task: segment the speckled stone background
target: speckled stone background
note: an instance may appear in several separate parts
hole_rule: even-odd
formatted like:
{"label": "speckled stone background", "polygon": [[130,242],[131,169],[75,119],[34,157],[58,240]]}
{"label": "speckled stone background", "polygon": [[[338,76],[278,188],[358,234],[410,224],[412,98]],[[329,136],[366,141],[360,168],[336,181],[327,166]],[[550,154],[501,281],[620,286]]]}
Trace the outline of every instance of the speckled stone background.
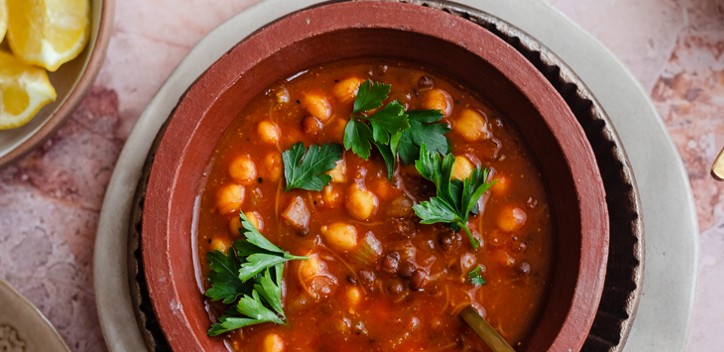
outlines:
{"label": "speckled stone background", "polygon": [[[59,330],[74,351],[101,351],[105,349],[95,308],[91,273],[93,244],[102,198],[119,152],[139,115],[172,70],[200,38],[221,22],[258,1],[252,0],[117,0],[115,27],[106,60],[91,92],[64,127],[44,145],[15,164],[0,171],[0,275],[33,301]],[[720,351],[724,345],[724,234],[724,183],[716,183],[709,175],[710,164],[724,143],[724,0],[547,0],[605,44],[631,71],[651,97],[683,159],[689,175],[698,213],[700,250],[699,275],[695,311],[687,351]]]}

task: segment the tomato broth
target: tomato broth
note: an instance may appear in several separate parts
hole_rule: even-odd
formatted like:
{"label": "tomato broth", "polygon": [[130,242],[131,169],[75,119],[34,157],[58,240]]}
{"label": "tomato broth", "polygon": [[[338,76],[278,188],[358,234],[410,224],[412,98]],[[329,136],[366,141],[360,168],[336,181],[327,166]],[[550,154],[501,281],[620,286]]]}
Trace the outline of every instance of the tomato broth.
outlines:
{"label": "tomato broth", "polygon": [[[309,258],[286,263],[283,279],[283,301],[286,325],[267,323],[240,328],[223,335],[232,350],[245,351],[483,351],[489,350],[457,314],[470,304],[513,346],[521,349],[538,320],[545,301],[553,262],[554,226],[540,169],[515,127],[490,104],[432,69],[404,61],[360,59],[324,64],[279,82],[245,105],[214,151],[201,201],[197,231],[200,273],[208,288],[207,252],[218,250],[225,253],[240,236],[239,210],[243,212],[268,240],[292,254]],[[489,168],[493,185],[478,202],[479,213],[470,215],[468,225],[474,236],[480,239],[480,249],[474,250],[465,234],[443,223],[423,225],[411,207],[435,195],[435,185],[421,177],[413,164],[407,165],[398,160],[392,180],[388,179],[384,161],[374,148],[367,161],[347,149],[335,169],[329,172],[332,181],[320,191],[286,190],[282,153],[300,140],[305,145],[332,143],[342,144],[358,88],[365,79],[392,85],[386,103],[396,100],[408,110],[436,109],[443,113],[442,123],[452,128],[446,135],[456,162],[452,175],[467,175],[472,167]],[[224,312],[224,304],[211,303],[212,321]],[[334,236],[339,232],[354,231],[352,242]],[[470,280],[471,271],[477,269],[485,284]]]}

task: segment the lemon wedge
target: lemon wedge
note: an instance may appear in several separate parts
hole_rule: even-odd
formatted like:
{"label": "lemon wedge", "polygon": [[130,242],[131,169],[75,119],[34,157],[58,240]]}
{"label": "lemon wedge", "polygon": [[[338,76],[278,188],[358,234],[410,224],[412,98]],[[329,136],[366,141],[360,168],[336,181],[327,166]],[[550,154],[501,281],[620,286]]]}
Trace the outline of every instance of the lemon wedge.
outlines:
{"label": "lemon wedge", "polygon": [[43,106],[56,99],[56,92],[49,80],[45,70],[24,64],[8,53],[0,52],[0,130],[15,128],[22,126],[31,120]]}
{"label": "lemon wedge", "polygon": [[7,28],[8,16],[7,5],[6,0],[0,0],[0,42],[2,42],[4,38]]}
{"label": "lemon wedge", "polygon": [[12,0],[7,3],[8,7],[8,40],[13,53],[23,62],[40,66],[52,72],[57,70],[61,65],[77,57],[88,42],[90,30],[90,7],[89,0]]}

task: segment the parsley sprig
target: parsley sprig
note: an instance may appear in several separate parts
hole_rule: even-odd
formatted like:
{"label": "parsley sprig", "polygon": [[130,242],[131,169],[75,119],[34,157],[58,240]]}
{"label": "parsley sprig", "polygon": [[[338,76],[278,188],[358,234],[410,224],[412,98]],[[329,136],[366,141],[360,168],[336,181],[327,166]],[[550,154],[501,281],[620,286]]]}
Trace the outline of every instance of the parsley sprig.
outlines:
{"label": "parsley sprig", "polygon": [[413,210],[420,219],[422,224],[447,223],[455,230],[463,229],[467,235],[473,248],[477,249],[480,245],[479,240],[474,237],[467,225],[468,219],[471,212],[477,214],[479,210],[477,205],[480,198],[495,182],[486,182],[490,171],[486,169],[475,168],[469,177],[462,181],[452,179],[452,171],[455,158],[452,154],[448,154],[443,157],[437,153],[428,151],[424,143],[420,148],[420,157],[414,164],[421,176],[435,184],[436,190],[436,196],[414,205]]}
{"label": "parsley sprig", "polygon": [[[445,136],[449,129],[446,125],[436,123],[444,116],[437,110],[406,111],[402,104],[395,100],[382,107],[383,102],[388,98],[392,85],[367,80],[360,85],[353,107],[352,115],[345,128],[344,139],[345,150],[350,150],[365,160],[369,158],[373,144],[376,148],[385,162],[388,178],[392,179],[398,155],[403,162],[408,164],[415,160],[419,153],[420,146],[426,144],[431,150],[441,153],[448,152],[448,142]],[[383,107],[372,114],[368,112]]]}
{"label": "parsley sprig", "polygon": [[341,145],[335,144],[311,145],[307,151],[302,142],[298,142],[289,149],[283,152],[282,155],[286,185],[286,191],[296,188],[313,191],[320,191],[331,181],[331,177],[325,173],[335,168],[336,162],[341,159],[343,151]]}
{"label": "parsley sprig", "polygon": [[474,286],[478,286],[485,285],[486,281],[482,275],[482,268],[479,266],[477,266],[473,269],[467,274],[467,278],[466,282],[467,282]]}
{"label": "parsley sprig", "polygon": [[449,141],[445,136],[451,129],[445,124],[441,123],[437,123],[443,118],[443,114],[438,110],[414,110],[408,112],[410,128],[402,132],[397,150],[400,158],[406,164],[410,164],[416,160],[420,154],[420,146],[425,145],[428,150],[436,153],[445,154],[449,151]]}
{"label": "parsley sprig", "polygon": [[206,253],[210,269],[209,278],[211,286],[204,294],[213,301],[219,301],[233,306],[219,318],[219,322],[212,325],[207,333],[211,336],[216,336],[235,329],[268,322],[279,324],[283,324],[286,320],[281,301],[281,289],[285,262],[292,260],[306,260],[306,257],[294,256],[278,247],[265,238],[251,223],[244,213],[240,212],[242,228],[240,232],[245,238],[235,242],[226,255],[219,251]]}
{"label": "parsley sprig", "polygon": [[344,139],[345,149],[351,150],[366,161],[370,156],[372,145],[376,147],[384,159],[387,168],[388,176],[391,180],[393,175],[397,152],[397,147],[401,136],[401,132],[410,127],[409,121],[403,105],[396,100],[391,102],[373,114],[368,114],[364,112],[376,109],[382,106],[383,101],[387,99],[391,89],[391,85],[367,80],[360,85],[353,107],[352,115],[345,128]]}

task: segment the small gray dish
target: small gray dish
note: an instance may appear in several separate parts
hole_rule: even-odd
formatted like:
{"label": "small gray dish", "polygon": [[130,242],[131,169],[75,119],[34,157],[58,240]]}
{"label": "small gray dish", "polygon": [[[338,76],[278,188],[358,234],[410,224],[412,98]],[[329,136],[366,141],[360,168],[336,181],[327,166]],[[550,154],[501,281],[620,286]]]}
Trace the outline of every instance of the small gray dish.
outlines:
{"label": "small gray dish", "polygon": [[41,351],[48,352],[69,352],[70,350],[62,338],[52,325],[36,307],[8,283],[0,279],[0,323],[0,351],[9,352]]}

